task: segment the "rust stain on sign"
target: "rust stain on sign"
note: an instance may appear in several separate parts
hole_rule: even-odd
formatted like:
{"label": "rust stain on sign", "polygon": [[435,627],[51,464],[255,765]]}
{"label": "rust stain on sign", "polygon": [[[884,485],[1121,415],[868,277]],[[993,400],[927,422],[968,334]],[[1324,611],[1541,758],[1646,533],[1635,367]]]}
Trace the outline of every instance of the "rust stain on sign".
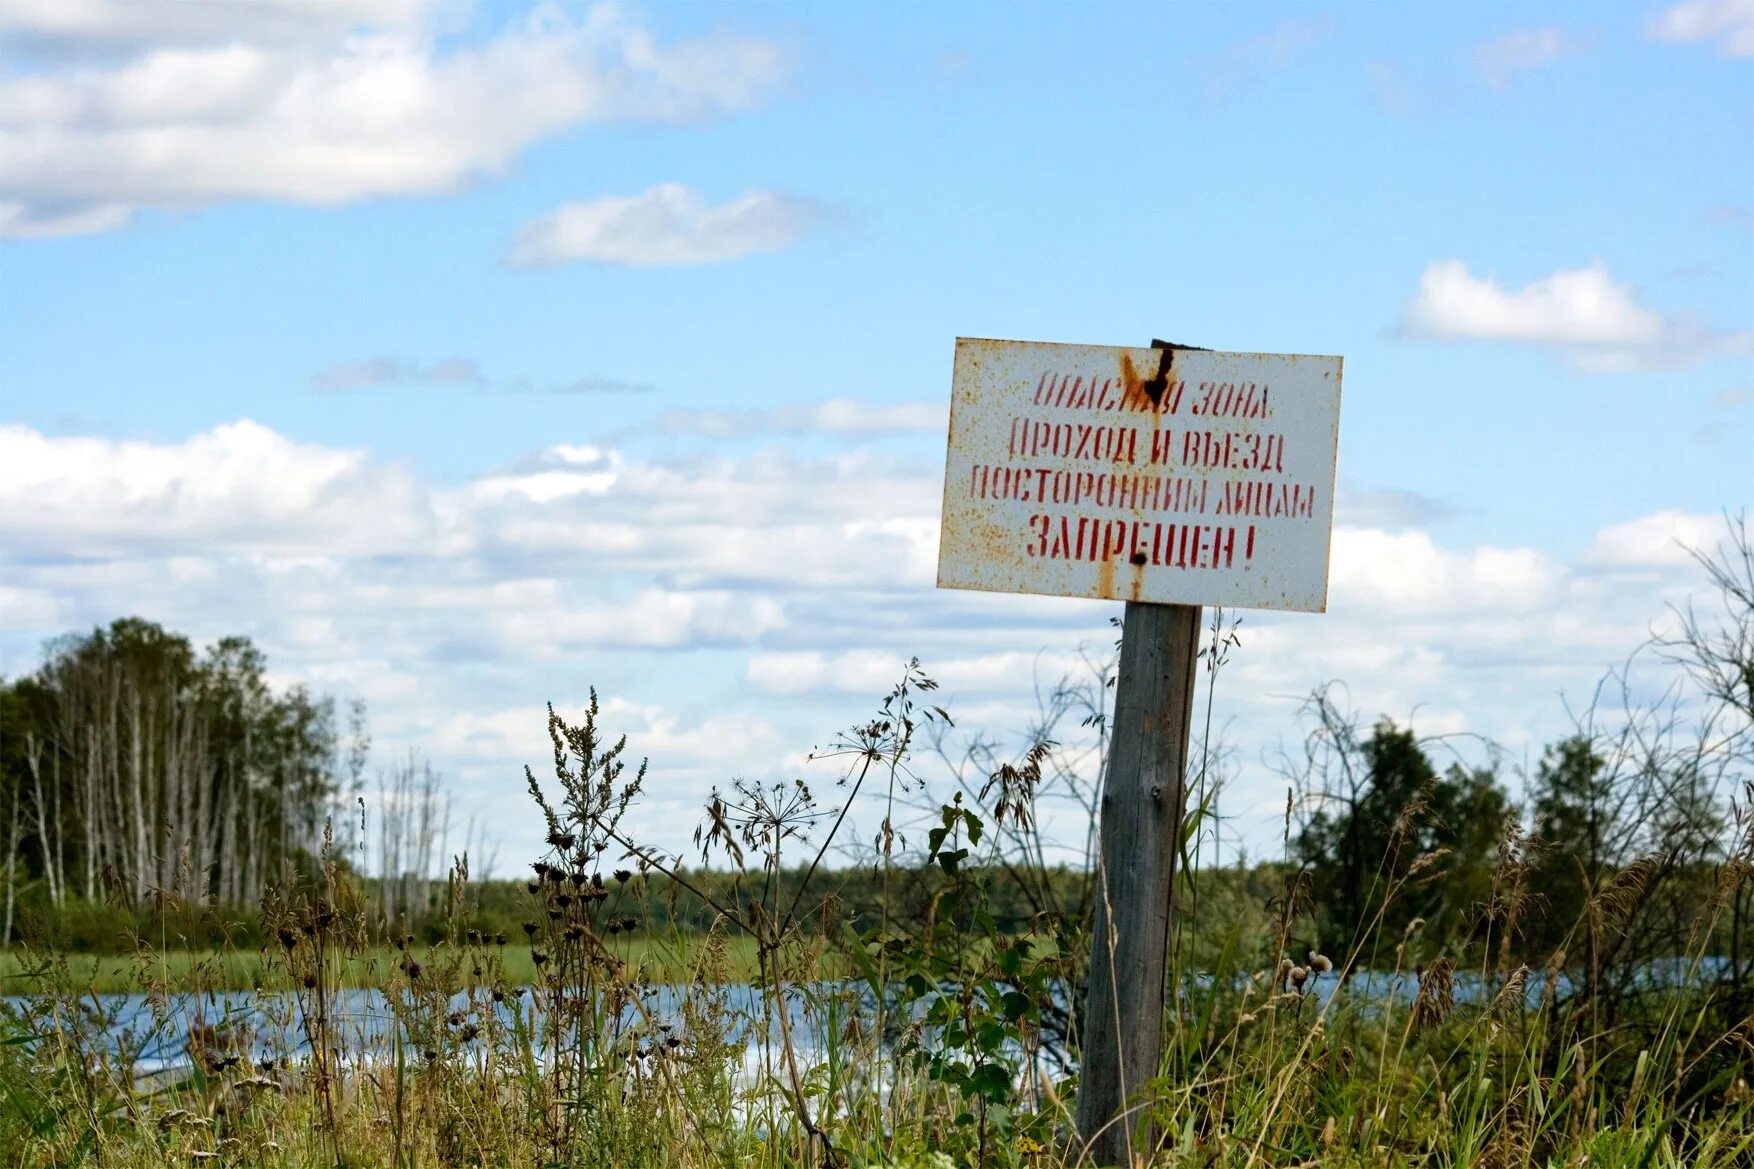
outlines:
{"label": "rust stain on sign", "polygon": [[1320,611],[1325,608],[1342,362],[1338,357],[1226,353],[1162,345],[1144,349],[958,339],[945,484],[939,586],[1061,595]]}

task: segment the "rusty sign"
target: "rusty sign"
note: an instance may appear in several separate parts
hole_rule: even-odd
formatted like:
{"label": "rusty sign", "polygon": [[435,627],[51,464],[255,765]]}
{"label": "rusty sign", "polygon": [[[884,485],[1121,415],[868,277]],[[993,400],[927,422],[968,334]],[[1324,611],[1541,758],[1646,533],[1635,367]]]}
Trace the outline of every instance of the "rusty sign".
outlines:
{"label": "rusty sign", "polygon": [[1326,605],[1342,361],[1339,357],[1124,348],[958,338],[956,349],[938,573],[939,587],[1184,604],[1201,604],[1321,612]]}

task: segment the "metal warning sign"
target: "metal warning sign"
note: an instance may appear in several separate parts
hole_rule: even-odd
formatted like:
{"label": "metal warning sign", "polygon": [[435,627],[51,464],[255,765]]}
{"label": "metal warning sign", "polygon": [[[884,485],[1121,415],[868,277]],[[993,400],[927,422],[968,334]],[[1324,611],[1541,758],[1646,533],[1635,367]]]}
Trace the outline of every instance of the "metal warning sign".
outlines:
{"label": "metal warning sign", "polygon": [[1326,605],[1342,363],[1340,357],[1110,347],[958,338],[956,349],[938,573],[939,587],[1186,604],[1203,604],[1320,612]]}

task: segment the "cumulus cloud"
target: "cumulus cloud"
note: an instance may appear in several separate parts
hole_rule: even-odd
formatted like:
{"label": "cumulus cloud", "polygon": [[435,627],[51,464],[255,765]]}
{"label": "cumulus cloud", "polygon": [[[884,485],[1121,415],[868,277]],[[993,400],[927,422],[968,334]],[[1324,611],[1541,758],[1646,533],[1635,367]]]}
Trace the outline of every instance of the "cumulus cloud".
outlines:
{"label": "cumulus cloud", "polygon": [[1572,34],[1558,26],[1516,30],[1477,45],[1471,54],[1473,66],[1487,84],[1495,88],[1504,88],[1518,75],[1541,67],[1559,59],[1584,52],[1593,47],[1594,37]]}
{"label": "cumulus cloud", "polygon": [[1684,567],[1694,562],[1696,551],[1711,549],[1725,530],[1721,517],[1695,515],[1670,509],[1611,526],[1597,533],[1580,561],[1588,569],[1647,570]]}
{"label": "cumulus cloud", "polygon": [[[297,443],[258,423],[244,421],[220,426],[177,444],[80,437],[51,438],[20,425],[0,425],[0,538],[13,550],[100,557],[139,553],[199,552],[202,548],[290,552],[343,551],[358,554],[390,554],[443,539],[442,526],[424,489],[405,471],[372,462],[365,452]],[[381,509],[360,509],[360,498],[371,498]]]}
{"label": "cumulus cloud", "polygon": [[0,76],[0,233],[16,236],[74,234],[115,228],[140,207],[182,208],[244,198],[331,205],[367,197],[446,192],[501,170],[534,142],[580,124],[613,121],[687,121],[748,107],[767,94],[786,69],[783,52],[769,42],[726,34],[661,45],[638,20],[607,4],[574,18],[558,5],[545,3],[488,40],[449,47],[420,18],[427,6],[394,0],[321,3],[205,3],[6,0],[11,27],[47,35],[109,37],[129,43],[120,56],[82,57]]}
{"label": "cumulus cloud", "polygon": [[[0,672],[29,670],[40,638],[136,612],[204,639],[245,632],[265,647],[280,679],[367,698],[383,757],[417,745],[459,782],[460,807],[515,847],[522,838],[521,767],[545,757],[544,701],[575,715],[588,682],[603,688],[607,726],[654,760],[651,834],[680,847],[708,785],[738,776],[790,775],[804,748],[863,716],[916,654],[943,687],[936,695],[970,730],[1016,737],[1058,680],[1113,651],[1115,604],[934,589],[940,464],[857,449],[812,458],[770,449],[641,455],[586,441],[559,444],[456,485],[441,485],[363,452],[294,442],[259,424],[237,421],[176,442],[48,436],[18,425],[0,428]],[[1235,810],[1284,798],[1267,760],[1310,687],[1344,677],[1359,709],[1536,745],[1565,729],[1561,691],[1583,692],[1699,581],[1684,546],[1712,543],[1722,519],[1672,512],[1632,518],[1597,533],[1586,552],[1570,559],[1522,546],[1466,546],[1440,540],[1416,522],[1432,503],[1361,492],[1335,532],[1328,615],[1249,613],[1216,699],[1236,760]],[[1271,816],[1240,830],[1259,847],[1272,841]]]}
{"label": "cumulus cloud", "polygon": [[527,224],[507,250],[505,261],[515,266],[544,267],[582,261],[621,266],[681,266],[717,263],[788,247],[825,218],[825,207],[815,200],[772,191],[754,190],[724,204],[710,205],[699,192],[678,183],[661,183],[636,196],[610,196],[566,205]]}
{"label": "cumulus cloud", "polygon": [[1741,58],[1754,57],[1754,0],[1684,0],[1651,17],[1646,30],[1648,35],[1659,40],[1689,43],[1713,41],[1724,56]]}
{"label": "cumulus cloud", "polygon": [[1578,367],[1606,370],[1684,365],[1715,356],[1754,352],[1754,332],[1714,330],[1657,312],[1640,302],[1632,287],[1615,281],[1601,262],[1580,269],[1562,269],[1516,289],[1507,288],[1491,276],[1475,276],[1462,260],[1432,262],[1422,274],[1418,291],[1403,311],[1401,329],[1411,335],[1447,339],[1508,341],[1556,348]]}

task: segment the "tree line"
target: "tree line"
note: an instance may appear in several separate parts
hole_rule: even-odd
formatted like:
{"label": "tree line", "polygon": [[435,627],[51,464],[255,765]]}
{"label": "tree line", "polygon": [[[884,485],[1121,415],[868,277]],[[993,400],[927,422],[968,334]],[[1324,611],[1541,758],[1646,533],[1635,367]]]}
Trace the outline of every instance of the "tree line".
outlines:
{"label": "tree line", "polygon": [[168,895],[189,901],[250,905],[289,866],[305,865],[316,850],[335,794],[364,767],[363,708],[352,710],[352,737],[344,743],[334,700],[299,687],[271,687],[263,653],[244,637],[227,637],[200,652],[188,638],[139,618],[125,618],[85,635],[69,635],[50,644],[38,671],[0,685],[0,870],[7,890],[0,943],[10,936],[21,891],[53,913],[76,901],[110,900],[134,907],[151,896]]}

